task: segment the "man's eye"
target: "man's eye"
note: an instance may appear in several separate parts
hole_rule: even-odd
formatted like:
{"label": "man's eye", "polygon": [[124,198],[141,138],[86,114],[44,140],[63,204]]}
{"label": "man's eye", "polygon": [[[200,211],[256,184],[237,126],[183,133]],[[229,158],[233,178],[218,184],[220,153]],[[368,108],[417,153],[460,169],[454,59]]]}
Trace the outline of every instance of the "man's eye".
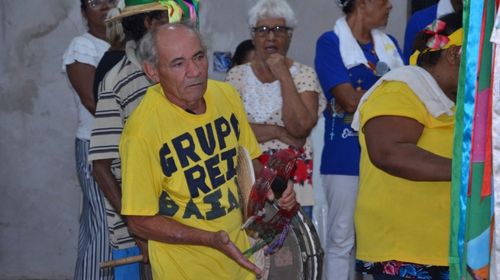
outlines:
{"label": "man's eye", "polygon": [[174,68],[178,68],[183,66],[183,62],[177,62],[179,63],[175,63],[172,65]]}
{"label": "man's eye", "polygon": [[195,60],[198,61],[199,61],[205,58],[205,54],[197,54],[199,55],[195,56]]}

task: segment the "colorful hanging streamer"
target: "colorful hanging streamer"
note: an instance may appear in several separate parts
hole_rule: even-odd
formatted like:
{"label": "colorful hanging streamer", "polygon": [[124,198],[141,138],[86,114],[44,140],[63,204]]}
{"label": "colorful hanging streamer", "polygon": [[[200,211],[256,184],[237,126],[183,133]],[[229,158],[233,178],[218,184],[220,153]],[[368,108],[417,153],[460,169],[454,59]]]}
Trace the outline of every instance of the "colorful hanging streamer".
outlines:
{"label": "colorful hanging streamer", "polygon": [[491,234],[493,219],[491,189],[492,168],[491,131],[491,104],[492,45],[489,40],[492,29],[495,12],[495,0],[490,0],[472,1],[464,0],[464,30],[466,35],[464,40],[459,87],[457,98],[457,108],[455,132],[455,144],[453,156],[452,193],[450,251],[450,279],[489,279],[491,245]]}
{"label": "colorful hanging streamer", "polygon": [[168,9],[169,23],[181,22],[185,22],[189,21],[190,23],[194,25],[198,28],[199,22],[199,1],[197,0],[186,1],[180,0],[159,0],[159,3]]}

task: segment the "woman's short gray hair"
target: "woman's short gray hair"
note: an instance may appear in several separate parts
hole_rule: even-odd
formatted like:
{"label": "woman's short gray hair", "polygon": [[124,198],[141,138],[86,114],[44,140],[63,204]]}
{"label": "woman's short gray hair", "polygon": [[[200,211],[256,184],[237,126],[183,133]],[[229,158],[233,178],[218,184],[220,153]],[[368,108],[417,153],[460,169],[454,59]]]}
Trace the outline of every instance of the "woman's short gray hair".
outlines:
{"label": "woman's short gray hair", "polygon": [[284,0],[259,0],[250,10],[248,16],[248,22],[250,27],[255,27],[258,21],[263,19],[276,18],[284,18],[288,27],[294,28],[297,24],[297,20],[294,12],[288,3]]}
{"label": "woman's short gray hair", "polygon": [[154,28],[145,34],[141,39],[138,47],[136,51],[137,58],[143,63],[148,63],[157,67],[159,64],[159,60],[157,52],[156,43],[158,38],[157,34],[160,28],[166,28],[176,26],[182,26],[187,27],[190,31],[194,32],[199,39],[201,44],[204,49],[206,49],[204,42],[199,32],[192,26],[188,23],[167,23]]}

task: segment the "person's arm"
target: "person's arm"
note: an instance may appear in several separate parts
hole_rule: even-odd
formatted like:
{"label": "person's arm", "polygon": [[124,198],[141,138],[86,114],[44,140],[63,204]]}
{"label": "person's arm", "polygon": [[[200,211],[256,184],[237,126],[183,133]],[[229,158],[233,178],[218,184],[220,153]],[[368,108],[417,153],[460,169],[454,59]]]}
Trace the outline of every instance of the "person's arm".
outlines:
{"label": "person's arm", "polygon": [[267,65],[280,84],[281,93],[283,101],[282,112],[282,117],[286,130],[293,136],[299,138],[307,137],[317,121],[317,117],[318,97],[316,93],[312,92],[306,92],[299,94],[292,77],[287,64],[287,58],[279,54],[272,54],[266,61]]}
{"label": "person's arm", "polygon": [[369,120],[363,127],[368,154],[370,159],[375,166],[392,175],[407,179],[417,181],[451,181],[451,159],[440,156],[425,150],[416,145],[423,131],[423,126],[417,121],[413,119],[405,117],[389,116],[381,116]]}
{"label": "person's arm", "polygon": [[296,148],[300,148],[304,145],[306,141],[305,137],[300,138],[292,136],[285,127],[279,126],[278,125],[260,124],[250,123],[251,127],[259,143],[262,143],[276,139],[286,144]]}
{"label": "person's arm", "polygon": [[247,259],[230,239],[228,235],[225,231],[211,232],[187,226],[167,217],[156,215],[154,216],[127,216],[129,229],[132,233],[145,239],[174,244],[185,244],[207,246],[217,250],[223,253],[237,262],[237,263],[259,275],[261,274],[261,270],[254,264]]}
{"label": "person's arm", "polygon": [[93,115],[95,114],[96,104],[93,93],[93,85],[95,73],[95,67],[91,65],[76,61],[66,66],[66,71],[70,82],[72,86],[78,95],[83,106]]}
{"label": "person's arm", "polygon": [[339,48],[339,38],[332,32],[326,32],[318,39],[316,47],[315,65],[315,69],[325,94],[335,98],[336,107],[334,109],[338,112],[344,111],[350,113],[355,112],[356,109],[363,92],[355,89],[350,83],[351,79],[349,72],[343,63]]}
{"label": "person's arm", "polygon": [[[122,196],[121,192],[121,188],[119,184],[111,171],[111,165],[112,159],[104,159],[100,160],[93,160],[93,176],[99,187],[105,196],[111,204],[115,210],[119,213],[121,212],[121,200]],[[143,256],[143,262],[145,263],[149,262],[147,246],[147,241],[134,235],[133,237],[141,252]],[[125,222],[129,227],[129,221],[123,216]]]}
{"label": "person's arm", "polygon": [[122,195],[121,192],[121,188],[119,184],[111,171],[111,165],[112,159],[104,159],[100,160],[93,160],[93,175],[98,185],[105,196],[111,204],[115,210],[119,213],[121,212],[121,199]]}
{"label": "person's arm", "polygon": [[354,113],[356,110],[360,100],[364,93],[364,91],[354,89],[350,83],[343,83],[338,85],[331,89],[330,94],[335,98],[336,106],[339,106],[342,111],[350,113]]}

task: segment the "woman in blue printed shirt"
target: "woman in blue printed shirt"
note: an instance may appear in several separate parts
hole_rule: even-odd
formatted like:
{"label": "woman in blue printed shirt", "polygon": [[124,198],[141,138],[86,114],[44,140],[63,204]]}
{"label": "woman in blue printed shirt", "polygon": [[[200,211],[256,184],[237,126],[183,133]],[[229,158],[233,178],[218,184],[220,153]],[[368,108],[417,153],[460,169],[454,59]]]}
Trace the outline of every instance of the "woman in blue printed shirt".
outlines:
{"label": "woman in blue printed shirt", "polygon": [[330,104],[324,113],[325,121],[324,145],[320,169],[326,199],[329,207],[328,216],[325,267],[326,279],[344,280],[349,278],[354,240],[354,225],[353,216],[358,188],[359,162],[360,150],[357,133],[351,127],[352,118],[362,94],[373,85],[381,75],[392,69],[403,66],[400,49],[396,40],[377,29],[387,25],[389,14],[392,6],[389,0],[336,0],[345,15],[337,20],[333,29],[324,33],[317,41],[315,63],[315,67],[323,90]]}

